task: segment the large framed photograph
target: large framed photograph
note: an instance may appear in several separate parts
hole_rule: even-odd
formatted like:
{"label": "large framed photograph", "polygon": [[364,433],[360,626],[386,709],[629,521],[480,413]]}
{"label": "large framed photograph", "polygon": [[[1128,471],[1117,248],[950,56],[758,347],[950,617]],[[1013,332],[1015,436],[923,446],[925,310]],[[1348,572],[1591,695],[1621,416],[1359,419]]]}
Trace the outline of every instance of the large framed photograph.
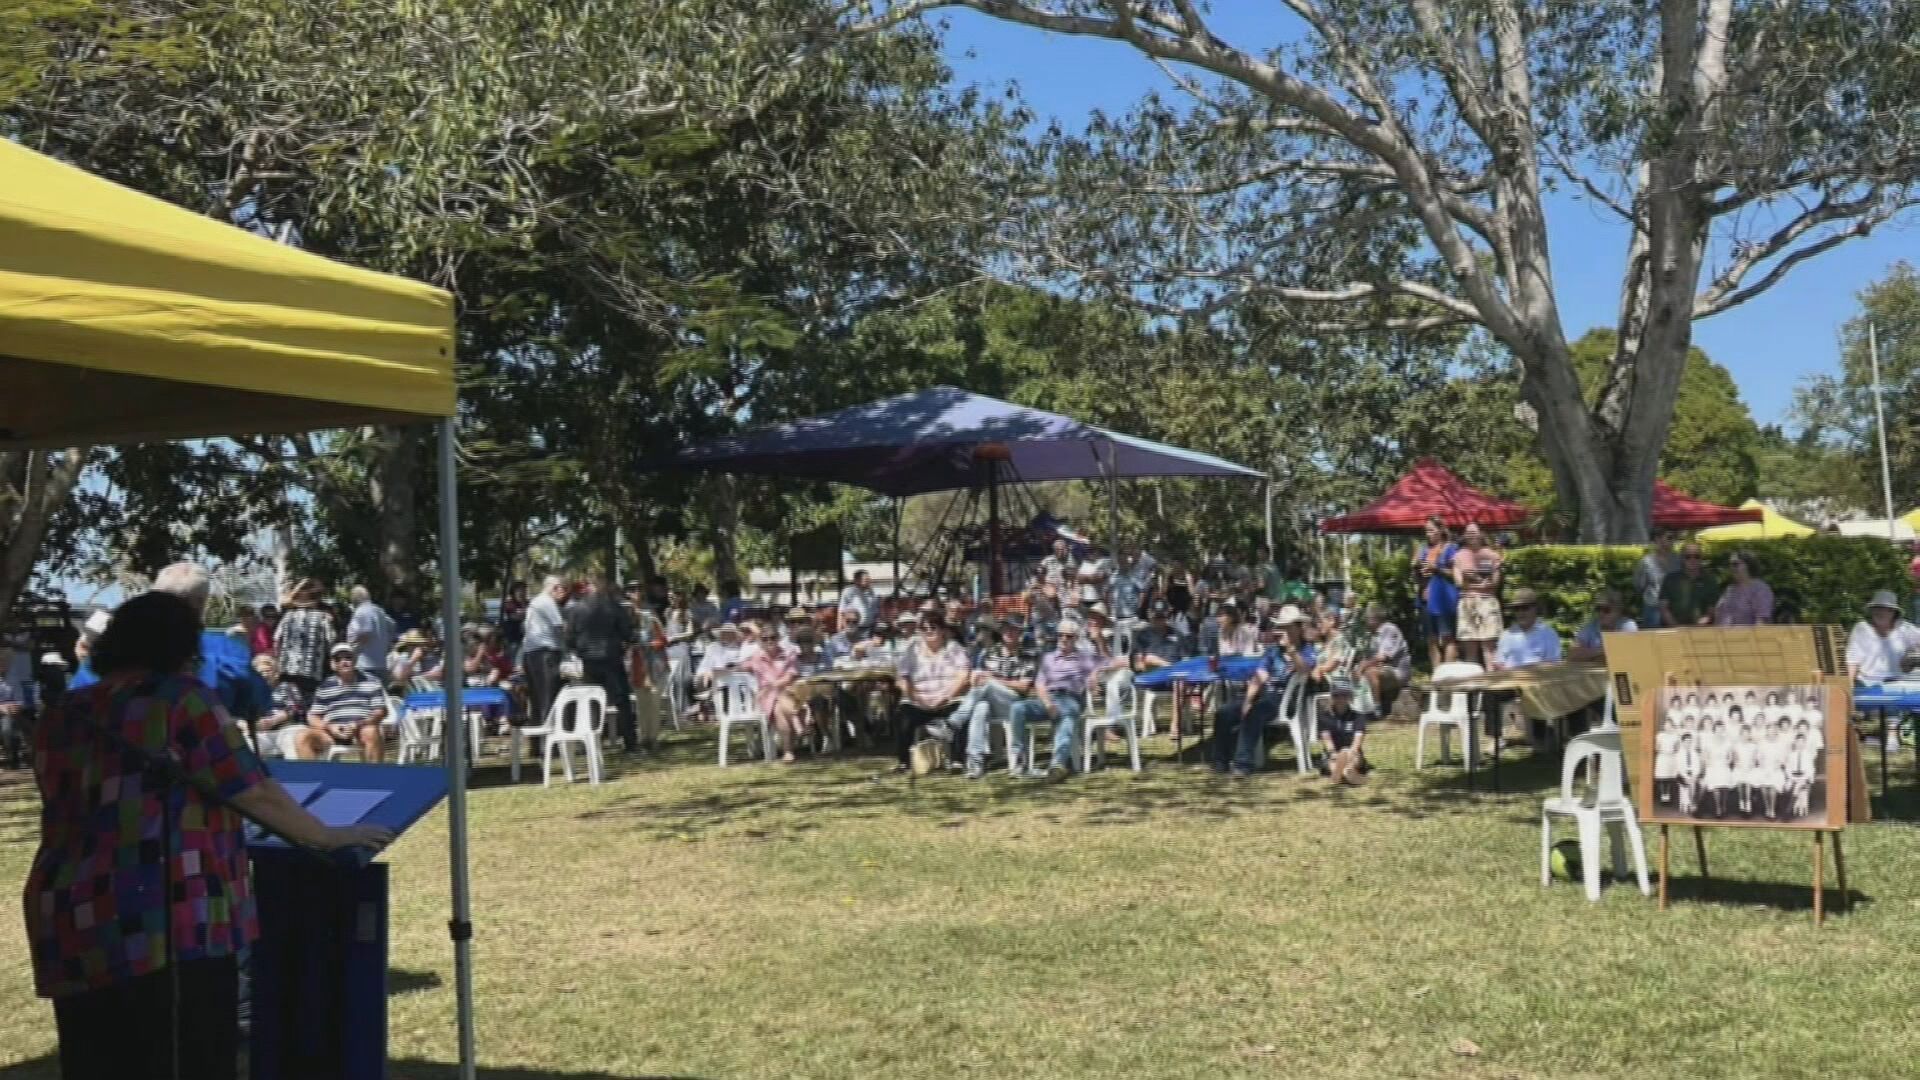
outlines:
{"label": "large framed photograph", "polygon": [[1648,705],[1652,714],[1642,733],[1652,784],[1643,786],[1642,819],[1664,823],[1785,828],[1838,829],[1846,823],[1845,772],[1848,702],[1844,689],[1831,685],[1665,686]]}

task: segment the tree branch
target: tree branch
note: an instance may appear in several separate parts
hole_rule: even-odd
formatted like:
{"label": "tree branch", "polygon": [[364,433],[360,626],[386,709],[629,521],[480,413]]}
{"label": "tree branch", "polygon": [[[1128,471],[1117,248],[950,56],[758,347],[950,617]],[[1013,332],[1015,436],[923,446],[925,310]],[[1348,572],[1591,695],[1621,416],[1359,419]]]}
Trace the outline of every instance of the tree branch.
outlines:
{"label": "tree branch", "polygon": [[[1880,189],[1876,187],[1854,199],[1836,202],[1829,198],[1805,210],[1765,240],[1740,247],[1725,269],[1695,298],[1694,318],[1703,318],[1734,306],[1779,280],[1785,270],[1812,255],[1836,246],[1839,241],[1854,235],[1863,235],[1906,204],[1903,200],[1883,204]],[[1808,234],[1823,225],[1855,217],[1862,219],[1853,229],[1826,238],[1797,252],[1772,270],[1755,289],[1730,303],[1729,299],[1741,290],[1746,277],[1758,267],[1786,251]]]}
{"label": "tree branch", "polygon": [[[1752,268],[1751,263],[1738,277],[1730,278],[1725,273],[1695,302],[1692,318],[1701,319],[1730,310],[1772,288],[1798,264],[1852,240],[1869,235],[1874,229],[1905,209],[1920,205],[1920,199],[1905,199],[1889,202],[1860,216],[1850,227],[1793,250],[1782,257],[1761,277],[1750,286],[1739,288],[1739,282]],[[1783,243],[1769,254],[1777,254],[1785,248]],[[1778,239],[1778,233],[1768,244]]]}

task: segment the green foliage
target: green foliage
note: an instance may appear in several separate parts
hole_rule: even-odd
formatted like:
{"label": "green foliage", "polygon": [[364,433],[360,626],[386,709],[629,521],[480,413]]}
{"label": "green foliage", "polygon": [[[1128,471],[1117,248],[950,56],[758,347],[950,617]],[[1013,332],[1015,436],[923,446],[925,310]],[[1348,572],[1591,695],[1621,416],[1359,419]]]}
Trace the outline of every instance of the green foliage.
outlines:
{"label": "green foliage", "polygon": [[[1903,597],[1909,589],[1906,554],[1881,539],[1821,534],[1809,537],[1709,544],[1708,555],[1715,572],[1724,574],[1725,558],[1737,549],[1752,554],[1760,577],[1773,589],[1783,617],[1799,623],[1854,623],[1871,593],[1886,588]],[[1619,591],[1631,614],[1637,615],[1641,601],[1632,587],[1634,569],[1646,551],[1640,547],[1543,545],[1510,549],[1506,553],[1506,589],[1532,588],[1542,595],[1543,617],[1567,640],[1591,618],[1595,598],[1608,587]],[[1381,603],[1412,640],[1420,637],[1411,566],[1411,547],[1355,569],[1354,586],[1360,601]]]}
{"label": "green foliage", "polygon": [[1818,473],[1816,491],[1826,494],[1826,517],[1852,510],[1882,511],[1882,498],[1869,325],[1877,342],[1889,466],[1896,499],[1910,500],[1920,488],[1920,270],[1901,261],[1859,295],[1860,311],[1841,328],[1841,374],[1808,379],[1795,393],[1795,414],[1805,428],[1803,440],[1815,454],[1831,454],[1833,461]]}

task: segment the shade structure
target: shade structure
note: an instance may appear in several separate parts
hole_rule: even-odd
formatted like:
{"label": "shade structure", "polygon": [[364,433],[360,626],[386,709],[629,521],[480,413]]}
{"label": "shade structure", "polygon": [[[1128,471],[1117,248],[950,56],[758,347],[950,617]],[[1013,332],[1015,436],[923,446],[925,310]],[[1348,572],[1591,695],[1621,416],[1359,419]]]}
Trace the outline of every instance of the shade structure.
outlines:
{"label": "shade structure", "polygon": [[1671,487],[1661,479],[1654,483],[1651,521],[1653,528],[1665,530],[1689,530],[1762,521],[1765,512],[1750,505],[1735,508],[1718,505],[1693,498]]}
{"label": "shade structure", "polygon": [[1697,535],[1702,540],[1727,541],[1810,536],[1816,532],[1813,528],[1788,519],[1757,500],[1749,500],[1741,504],[1743,508],[1761,511],[1761,518],[1757,521],[1705,529]]}
{"label": "shade structure", "polygon": [[1032,482],[1076,479],[1213,476],[1262,478],[1262,472],[1215,457],[1119,433],[945,385],[715,440],[683,450],[663,465],[669,467],[840,482],[898,496],[980,487],[994,477]]}
{"label": "shade structure", "polygon": [[[452,417],[455,412],[453,304],[449,293],[415,282],[347,267],[153,199],[0,139],[0,388],[0,449],[103,444],[390,422],[438,421],[443,640],[455,640],[460,626]],[[448,724],[449,832],[460,1077],[472,1080],[474,1073],[463,722]],[[448,715],[462,715],[457,679],[446,688]]]}
{"label": "shade structure", "polygon": [[1912,529],[1916,534],[1920,536],[1920,507],[1901,516],[1897,520]]}
{"label": "shade structure", "polygon": [[1430,517],[1436,516],[1455,530],[1473,522],[1487,528],[1515,528],[1525,524],[1534,515],[1526,506],[1484,494],[1432,459],[1421,459],[1381,497],[1359,511],[1325,520],[1320,525],[1322,532],[1383,534],[1420,532]]}
{"label": "shade structure", "polygon": [[454,405],[452,299],[447,293],[419,283],[342,265],[160,201],[0,138],[0,387],[0,445],[71,445],[314,428],[452,415]]}

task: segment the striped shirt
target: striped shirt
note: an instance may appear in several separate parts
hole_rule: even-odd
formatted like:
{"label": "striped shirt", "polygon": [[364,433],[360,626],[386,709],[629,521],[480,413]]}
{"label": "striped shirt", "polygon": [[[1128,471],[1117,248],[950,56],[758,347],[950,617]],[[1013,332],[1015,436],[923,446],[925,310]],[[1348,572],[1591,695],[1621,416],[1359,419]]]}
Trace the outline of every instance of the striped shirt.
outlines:
{"label": "striped shirt", "polygon": [[343,683],[338,676],[330,676],[315,692],[310,715],[329,725],[362,725],[368,722],[377,711],[384,712],[386,705],[385,695],[379,681],[361,676],[351,683]]}

